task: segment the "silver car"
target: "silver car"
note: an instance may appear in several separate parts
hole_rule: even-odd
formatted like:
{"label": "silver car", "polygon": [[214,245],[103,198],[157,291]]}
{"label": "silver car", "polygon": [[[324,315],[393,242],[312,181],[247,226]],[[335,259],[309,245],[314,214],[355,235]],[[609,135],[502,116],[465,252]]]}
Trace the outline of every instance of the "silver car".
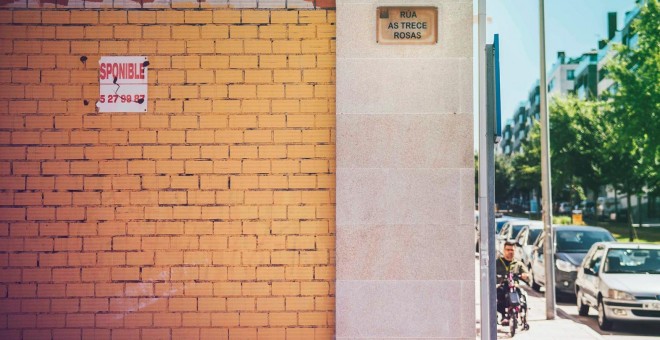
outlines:
{"label": "silver car", "polygon": [[514,255],[514,259],[522,262],[529,270],[531,267],[531,256],[534,249],[534,244],[538,236],[542,233],[543,229],[543,221],[530,221],[529,225],[524,227],[518,234],[514,242],[518,244],[518,247],[516,247]]}
{"label": "silver car", "polygon": [[598,325],[603,330],[608,330],[612,328],[615,321],[629,321],[660,322],[660,245],[648,244],[616,243],[595,243],[588,252],[579,269],[575,287],[579,314],[583,316],[587,316],[590,308],[595,308],[598,312]]}
{"label": "silver car", "polygon": [[535,221],[524,219],[517,219],[515,220],[510,220],[505,222],[500,230],[496,236],[496,249],[499,253],[503,252],[504,244],[507,242],[515,242],[516,239],[521,231],[526,227],[530,225],[536,225],[540,223],[542,225],[542,221]]}

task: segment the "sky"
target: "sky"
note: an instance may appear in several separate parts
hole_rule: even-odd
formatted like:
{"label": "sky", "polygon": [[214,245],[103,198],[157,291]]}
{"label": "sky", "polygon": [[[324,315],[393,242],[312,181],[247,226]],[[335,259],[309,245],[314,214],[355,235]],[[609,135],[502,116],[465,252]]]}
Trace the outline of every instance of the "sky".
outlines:
{"label": "sky", "polygon": [[[527,96],[532,86],[539,78],[540,73],[539,56],[539,17],[538,0],[487,0],[487,43],[492,43],[494,33],[500,36],[500,61],[502,124],[512,117],[515,109]],[[635,0],[546,0],[545,4],[546,66],[549,73],[559,51],[565,51],[568,58],[576,57],[587,51],[597,48],[598,40],[607,38],[607,12],[617,12],[618,29],[622,28],[625,12],[635,8]],[[478,97],[475,91],[475,148],[477,147],[478,117]],[[478,77],[475,54],[474,82],[476,90]],[[477,25],[474,24],[474,35],[475,51],[477,40]],[[478,0],[474,0],[474,12],[477,13]]]}

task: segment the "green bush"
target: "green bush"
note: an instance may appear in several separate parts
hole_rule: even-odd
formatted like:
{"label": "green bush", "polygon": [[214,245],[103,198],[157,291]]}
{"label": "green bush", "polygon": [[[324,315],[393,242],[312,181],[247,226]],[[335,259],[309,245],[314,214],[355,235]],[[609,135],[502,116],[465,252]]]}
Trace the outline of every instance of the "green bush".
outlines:
{"label": "green bush", "polygon": [[564,225],[568,225],[572,224],[572,220],[570,216],[553,216],[553,224]]}

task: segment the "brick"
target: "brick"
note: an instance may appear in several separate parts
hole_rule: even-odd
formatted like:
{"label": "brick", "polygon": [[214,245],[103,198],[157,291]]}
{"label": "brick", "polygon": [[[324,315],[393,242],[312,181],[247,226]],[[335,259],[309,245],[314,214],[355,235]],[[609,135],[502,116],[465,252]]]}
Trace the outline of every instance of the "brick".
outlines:
{"label": "brick", "polygon": [[247,10],[241,10],[241,20],[244,24],[248,23],[261,24],[268,24],[270,20],[270,11]]}
{"label": "brick", "polygon": [[209,11],[185,11],[184,22],[187,24],[207,24],[213,22],[213,13]]}
{"label": "brick", "polygon": [[213,13],[213,23],[241,23],[241,12],[234,10],[214,10]]}
{"label": "brick", "polygon": [[43,11],[42,14],[41,24],[70,24],[70,13],[62,11]]}
{"label": "brick", "polygon": [[157,23],[161,23],[176,24],[184,23],[184,12],[180,11],[158,11],[156,17]]}
{"label": "brick", "polygon": [[41,12],[39,11],[33,11],[17,10],[19,11],[14,11],[13,16],[13,23],[40,23],[41,21]]}
{"label": "brick", "polygon": [[244,55],[238,56],[233,56],[233,55],[229,57],[229,67],[232,68],[244,69],[245,68],[256,68],[259,64],[259,57],[255,56],[248,56]]}
{"label": "brick", "polygon": [[127,11],[100,11],[99,23],[104,24],[127,24]]}
{"label": "brick", "polygon": [[197,298],[170,298],[169,301],[169,310],[173,312],[191,311],[195,311],[197,308]]}
{"label": "brick", "polygon": [[263,25],[259,27],[259,39],[287,39],[287,25]]}
{"label": "brick", "polygon": [[156,23],[156,12],[150,11],[128,11],[128,24],[152,24]]}
{"label": "brick", "polygon": [[259,68],[270,68],[274,69],[281,68],[287,68],[287,57],[283,55],[259,55]]}
{"label": "brick", "polygon": [[99,17],[99,12],[95,11],[88,11],[74,10],[69,13],[71,13],[70,20],[72,24],[94,24],[98,23]]}
{"label": "brick", "polygon": [[199,26],[183,25],[178,26],[172,26],[172,38],[177,39],[183,39],[185,40],[190,39],[200,39],[200,30]]}
{"label": "brick", "polygon": [[292,68],[315,68],[316,66],[316,59],[314,55],[290,55],[289,58],[289,67]]}
{"label": "brick", "polygon": [[298,23],[298,11],[271,11],[271,24],[293,23]]}
{"label": "brick", "polygon": [[[129,39],[142,38],[142,28],[138,26],[127,26],[123,25],[121,26],[114,26],[114,30],[113,32],[114,38],[119,39]],[[143,37],[146,38],[148,37]]]}
{"label": "brick", "polygon": [[328,22],[327,19],[327,11],[319,10],[315,10],[317,11],[300,11],[299,14],[299,19],[300,23],[324,23]]}
{"label": "brick", "polygon": [[229,27],[226,25],[211,25],[207,24],[201,27],[201,39],[227,39],[229,36]]}
{"label": "brick", "polygon": [[192,69],[199,68],[200,66],[200,57],[198,56],[175,56],[173,57],[172,58],[172,67],[176,69]]}

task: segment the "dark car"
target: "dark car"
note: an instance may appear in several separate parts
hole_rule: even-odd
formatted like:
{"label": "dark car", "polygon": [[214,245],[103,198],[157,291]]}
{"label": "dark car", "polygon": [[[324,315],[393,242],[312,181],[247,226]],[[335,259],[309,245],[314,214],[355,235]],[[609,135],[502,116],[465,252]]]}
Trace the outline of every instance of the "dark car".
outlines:
{"label": "dark car", "polygon": [[[593,244],[597,242],[614,242],[615,240],[611,233],[605,229],[599,227],[587,226],[554,226],[554,251],[555,285],[557,293],[564,293],[570,295],[574,295],[575,291],[574,287],[577,275],[577,270],[582,261]],[[545,231],[537,238],[532,255],[531,262],[532,288],[538,290],[546,283],[545,276],[544,249]]]}

